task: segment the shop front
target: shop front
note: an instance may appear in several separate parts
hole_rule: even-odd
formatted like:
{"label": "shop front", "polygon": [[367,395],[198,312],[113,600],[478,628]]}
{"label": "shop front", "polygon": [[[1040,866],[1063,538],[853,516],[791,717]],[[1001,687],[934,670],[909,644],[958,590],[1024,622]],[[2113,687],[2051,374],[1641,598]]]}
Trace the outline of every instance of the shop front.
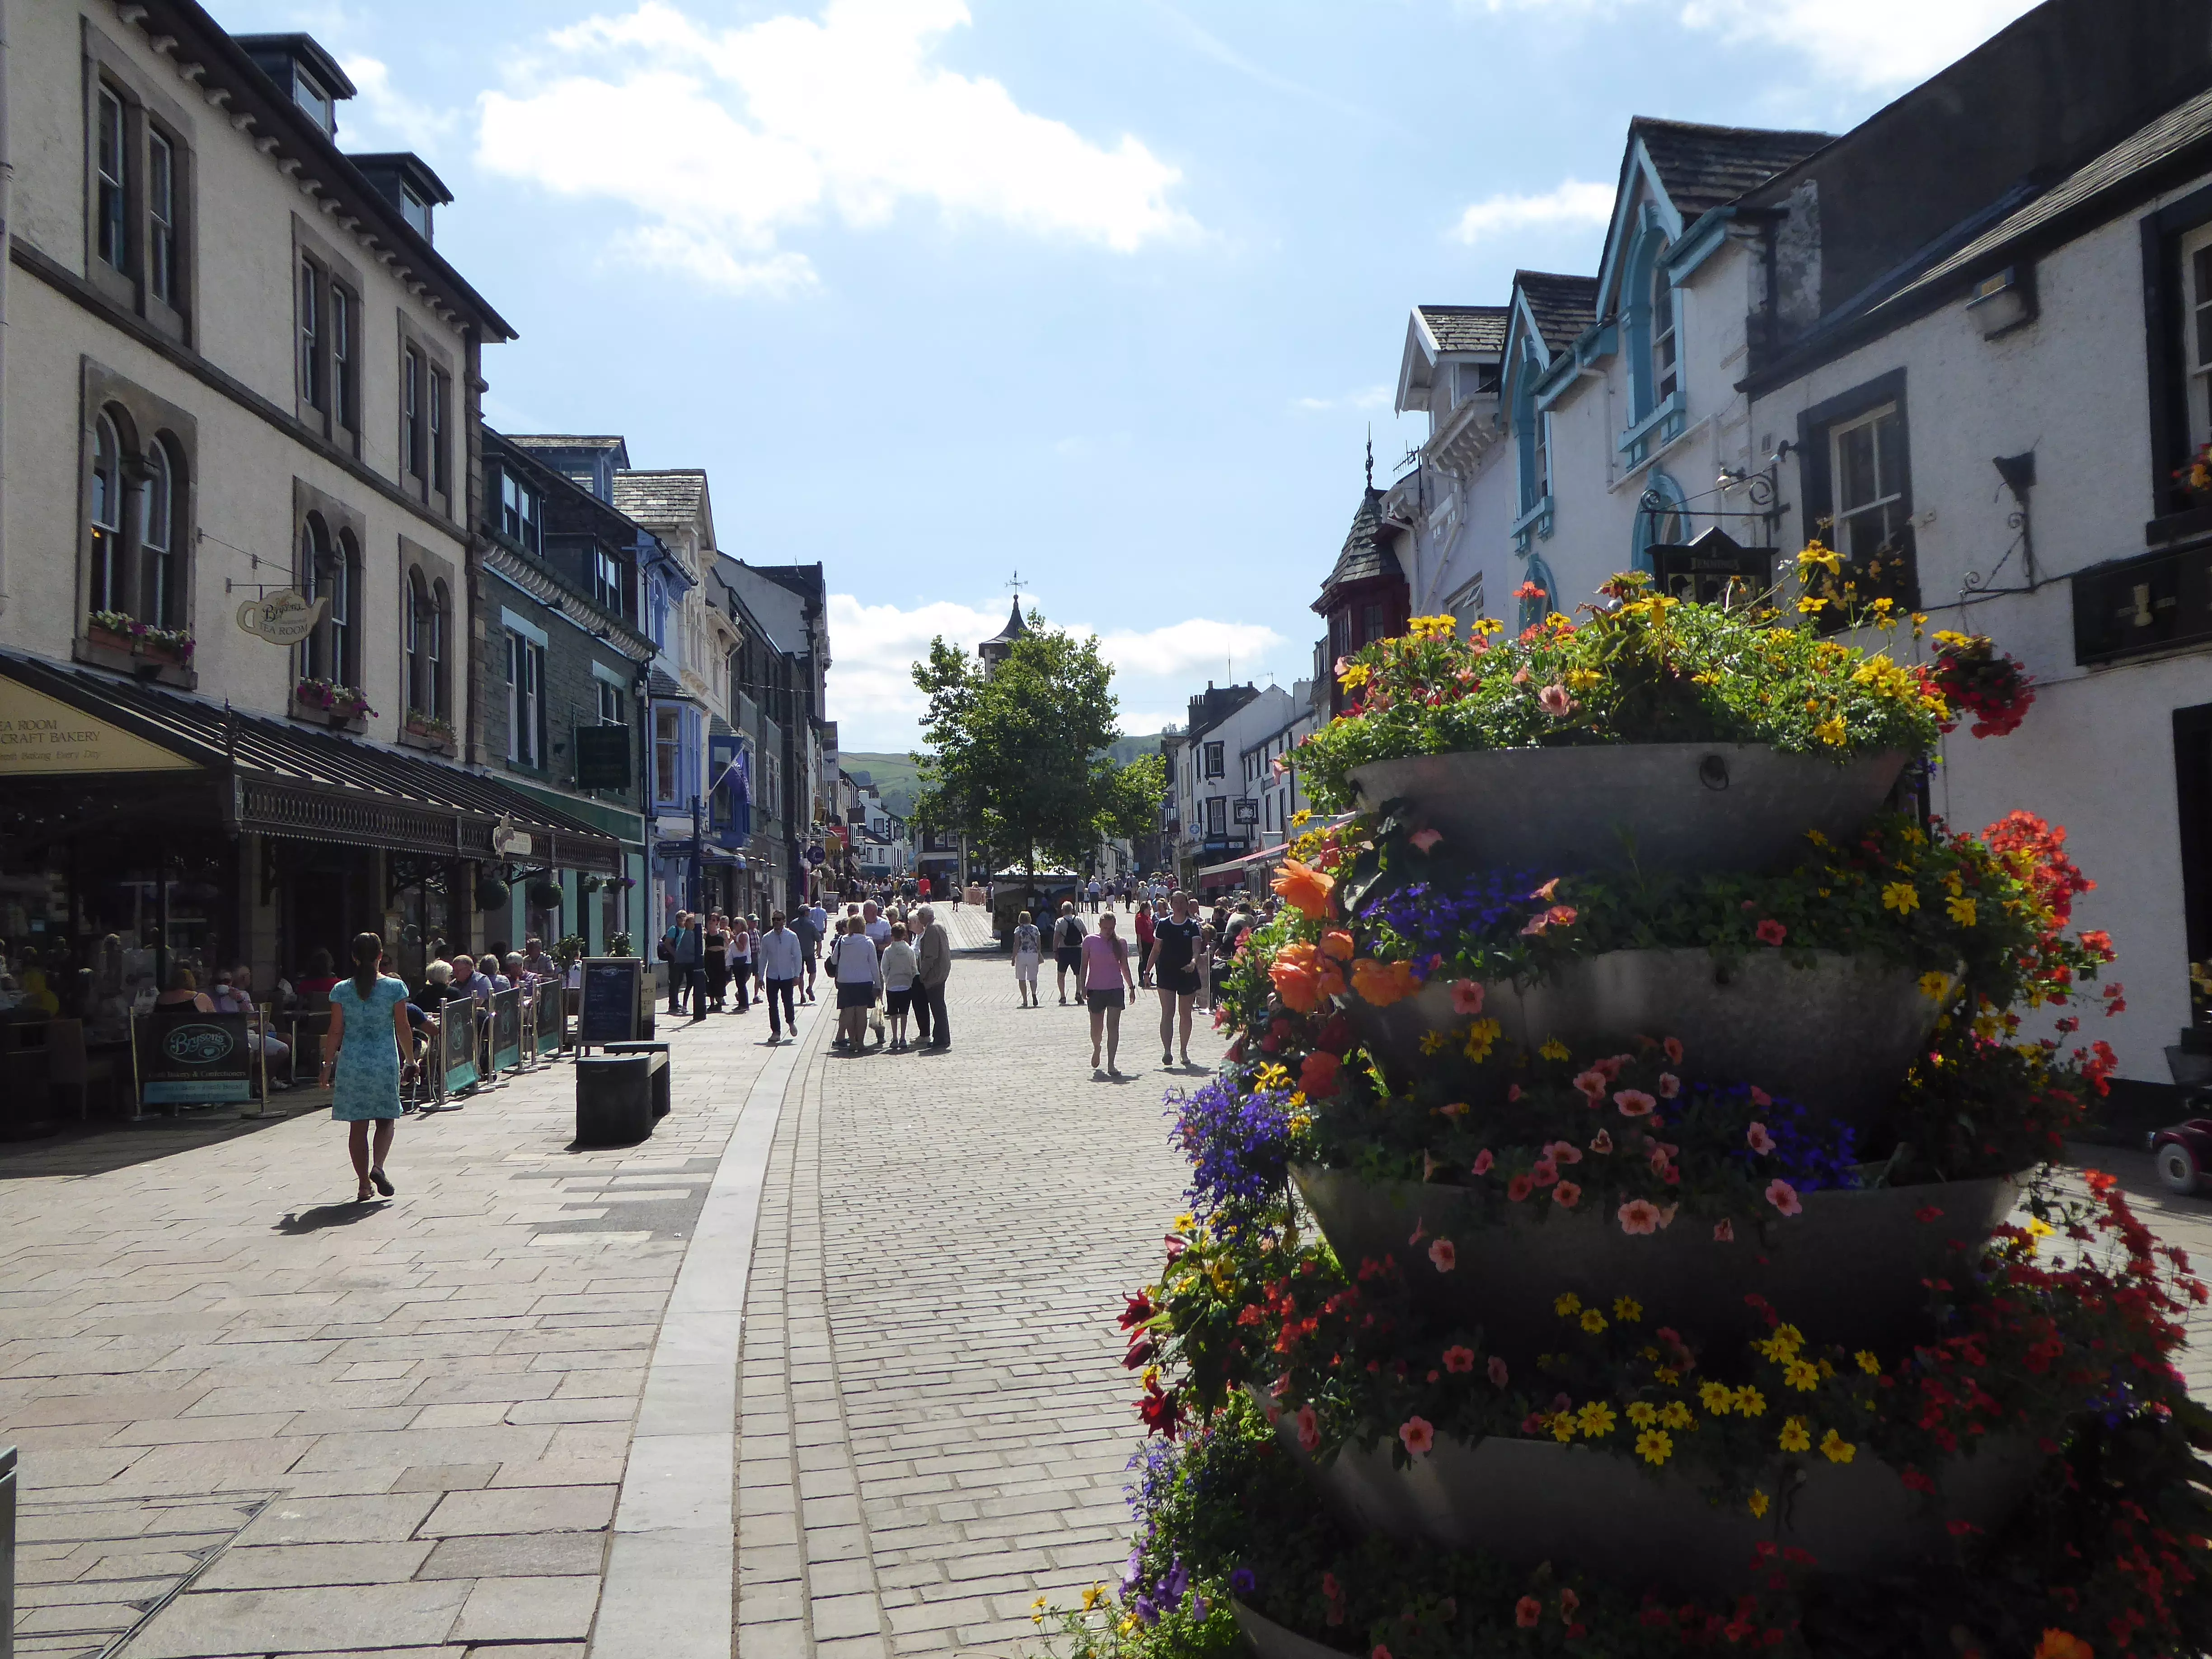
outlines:
{"label": "shop front", "polygon": [[0,940],[20,971],[28,963],[58,1011],[88,1020],[88,1039],[109,1035],[183,967],[205,985],[218,968],[248,966],[258,996],[345,964],[352,936],[380,933],[396,969],[418,983],[429,950],[484,948],[486,903],[526,845],[551,867],[609,877],[623,873],[620,841],[507,787],[431,759],[33,658],[0,652]]}

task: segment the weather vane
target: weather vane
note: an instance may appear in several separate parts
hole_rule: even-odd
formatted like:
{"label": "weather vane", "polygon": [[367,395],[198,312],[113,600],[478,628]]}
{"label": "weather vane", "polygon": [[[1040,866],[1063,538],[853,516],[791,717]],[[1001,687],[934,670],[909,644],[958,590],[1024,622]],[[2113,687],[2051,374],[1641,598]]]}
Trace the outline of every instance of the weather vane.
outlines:
{"label": "weather vane", "polygon": [[1026,584],[1024,578],[1020,578],[1018,568],[1006,586],[1013,590],[1018,598]]}

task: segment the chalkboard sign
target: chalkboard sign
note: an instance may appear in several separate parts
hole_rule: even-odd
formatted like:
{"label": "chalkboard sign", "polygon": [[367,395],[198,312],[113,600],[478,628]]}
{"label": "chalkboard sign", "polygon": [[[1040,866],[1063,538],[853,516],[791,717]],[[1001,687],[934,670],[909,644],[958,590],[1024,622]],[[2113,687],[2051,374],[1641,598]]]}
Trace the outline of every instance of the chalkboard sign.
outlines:
{"label": "chalkboard sign", "polygon": [[441,1009],[440,1052],[444,1091],[450,1093],[469,1087],[481,1080],[477,1061],[476,1018],[477,1003],[470,997],[447,1001]]}
{"label": "chalkboard sign", "polygon": [[580,1048],[638,1039],[643,963],[641,957],[586,957],[582,965],[582,985],[575,1039]]}
{"label": "chalkboard sign", "polygon": [[491,1066],[493,1073],[519,1068],[521,1062],[521,1014],[524,993],[518,988],[494,993],[490,1000]]}
{"label": "chalkboard sign", "polygon": [[565,991],[560,979],[552,977],[538,982],[532,994],[534,1054],[540,1056],[556,1052],[562,1048]]}
{"label": "chalkboard sign", "polygon": [[154,1012],[136,1019],[134,1026],[141,1102],[150,1104],[244,1103],[252,1100],[254,1054],[247,1037],[248,1015],[206,1013],[188,1010],[179,1014]]}

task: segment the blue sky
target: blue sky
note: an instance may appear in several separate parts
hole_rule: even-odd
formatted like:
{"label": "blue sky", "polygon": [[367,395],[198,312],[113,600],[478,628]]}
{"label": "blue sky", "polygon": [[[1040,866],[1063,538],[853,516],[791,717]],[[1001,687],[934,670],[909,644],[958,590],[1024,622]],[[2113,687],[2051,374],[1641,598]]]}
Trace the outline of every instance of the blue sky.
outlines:
{"label": "blue sky", "polygon": [[2027,9],[2024,0],[232,0],[214,9],[233,30],[307,29],[335,53],[362,88],[339,116],[343,147],[416,149],[457,195],[439,218],[439,246],[522,334],[486,356],[488,418],[506,430],[623,432],[635,465],[708,467],[720,544],[757,562],[823,561],[833,594],[831,708],[848,749],[902,748],[915,739],[908,664],[934,632],[970,641],[1003,622],[1015,572],[1052,622],[1097,631],[1118,665],[1127,729],[1153,731],[1210,678],[1292,681],[1310,671],[1314,596],[1357,503],[1368,426],[1382,477],[1420,433],[1389,407],[1410,305],[1502,301],[1515,267],[1591,271],[1630,115],[1841,131]]}

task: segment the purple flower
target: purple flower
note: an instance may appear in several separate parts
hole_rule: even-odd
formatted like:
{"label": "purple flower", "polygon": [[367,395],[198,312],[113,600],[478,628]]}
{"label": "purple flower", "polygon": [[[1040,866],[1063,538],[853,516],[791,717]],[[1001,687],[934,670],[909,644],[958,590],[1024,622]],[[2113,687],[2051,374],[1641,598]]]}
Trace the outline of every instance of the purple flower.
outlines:
{"label": "purple flower", "polygon": [[1164,1580],[1162,1588],[1172,1603],[1179,1605],[1189,1583],[1188,1572],[1177,1557],[1172,1561],[1170,1571]]}
{"label": "purple flower", "polygon": [[1249,1568],[1240,1567],[1232,1571],[1230,1577],[1230,1584],[1232,1593],[1241,1596],[1249,1596],[1256,1589],[1256,1579],[1255,1575]]}
{"label": "purple flower", "polygon": [[1194,1598],[1192,1611],[1193,1618],[1202,1622],[1207,1616],[1210,1606],[1202,1595]]}
{"label": "purple flower", "polygon": [[1176,1119],[1175,1139],[1194,1166],[1188,1195],[1197,1214],[1213,1221],[1218,1230],[1232,1237],[1247,1219],[1268,1208],[1285,1188],[1291,1134],[1287,1092],[1266,1090],[1243,1096],[1218,1079],[1194,1091],[1170,1091],[1165,1102]]}

